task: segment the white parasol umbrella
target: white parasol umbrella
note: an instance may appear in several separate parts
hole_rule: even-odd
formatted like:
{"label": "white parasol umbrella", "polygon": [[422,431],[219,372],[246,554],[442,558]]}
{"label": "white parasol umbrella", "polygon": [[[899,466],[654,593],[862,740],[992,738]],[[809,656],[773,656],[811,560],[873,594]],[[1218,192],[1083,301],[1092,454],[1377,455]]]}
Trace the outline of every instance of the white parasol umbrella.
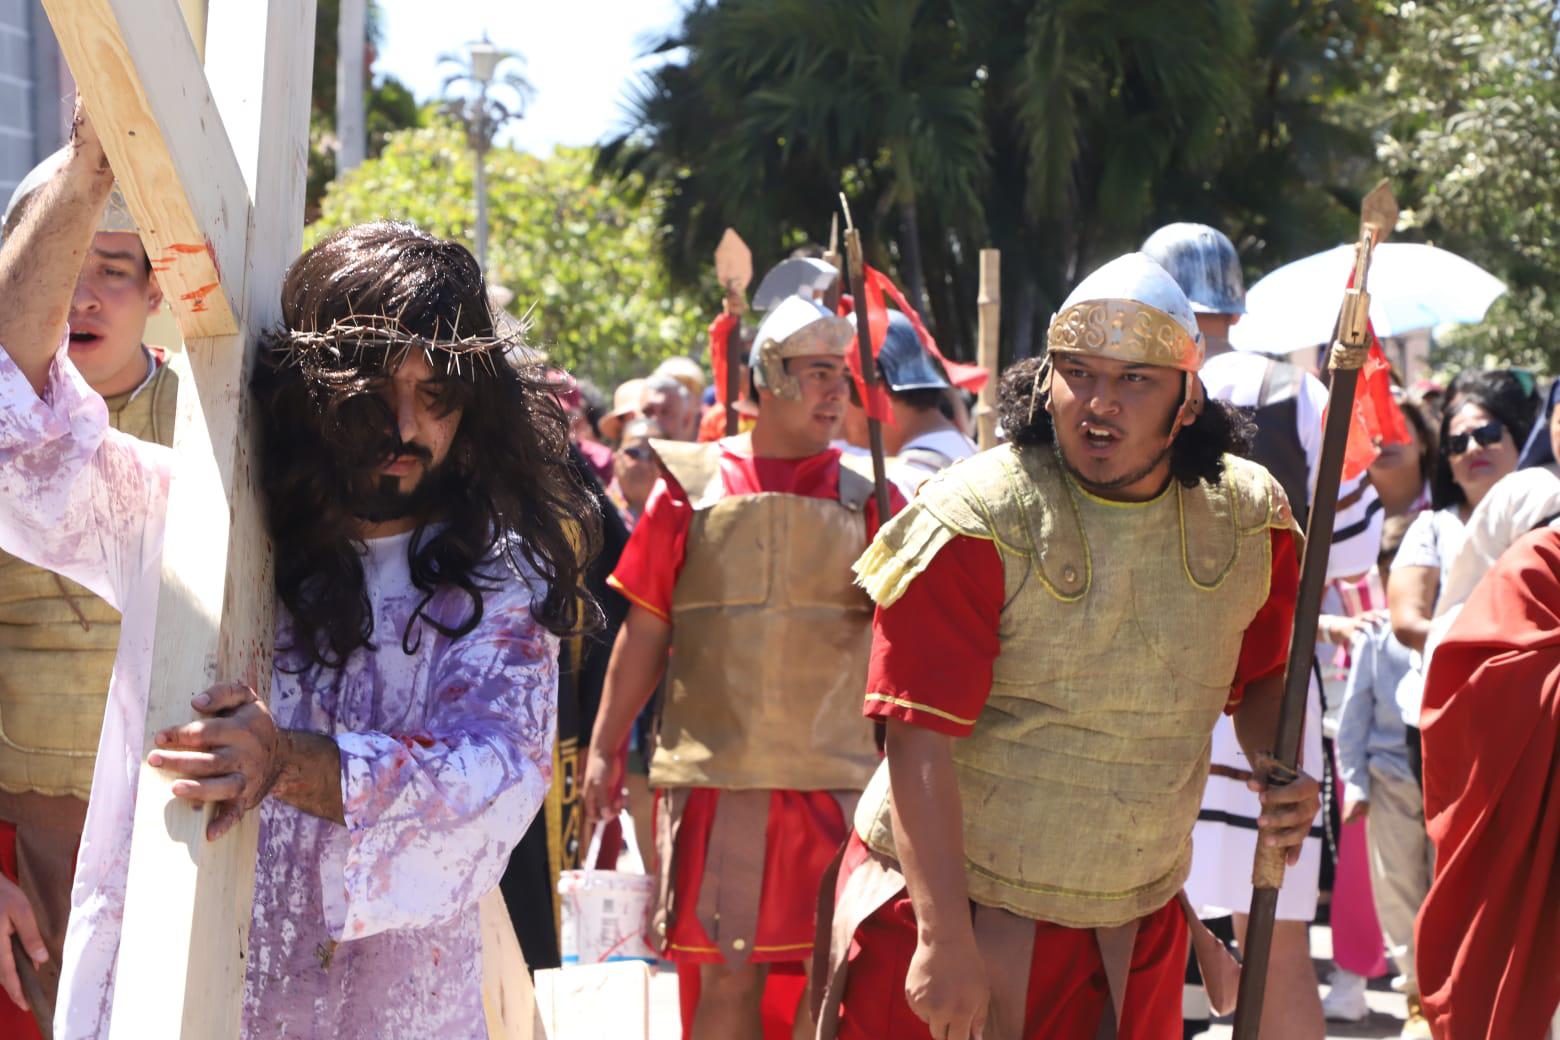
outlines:
{"label": "white parasol umbrella", "polygon": [[[1423,244],[1386,242],[1375,250],[1368,286],[1371,297],[1370,315],[1377,336],[1393,336],[1446,323],[1476,323],[1482,320],[1491,303],[1507,289],[1502,282],[1475,264],[1451,252]],[[1354,245],[1341,246],[1282,266],[1256,282],[1247,293],[1247,312],[1230,331],[1231,345],[1240,350],[1282,354],[1326,343],[1330,335],[1354,261]]]}

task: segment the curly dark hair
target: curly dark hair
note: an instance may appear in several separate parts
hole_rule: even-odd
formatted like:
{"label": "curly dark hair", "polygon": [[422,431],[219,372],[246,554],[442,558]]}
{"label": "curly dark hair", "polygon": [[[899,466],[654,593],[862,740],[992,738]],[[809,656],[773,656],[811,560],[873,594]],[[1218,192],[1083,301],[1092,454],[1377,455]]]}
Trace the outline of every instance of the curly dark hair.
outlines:
{"label": "curly dark hair", "polygon": [[[438,349],[439,342],[497,340],[481,271],[469,250],[403,223],[377,222],[336,231],[291,265],[282,290],[282,326],[267,338],[250,381],[260,412],[260,474],[275,551],[276,592],[295,622],[294,646],[278,648],[308,666],[340,667],[355,650],[372,646],[374,624],[360,556],[360,494],[380,462],[403,448],[391,408],[376,393],[411,349],[424,349],[434,370],[441,408],[463,411],[446,459],[426,475],[407,515],[416,520],[409,561],[413,585],[424,594],[400,639],[409,654],[418,617],[449,638],[472,632],[484,615],[483,595],[502,579],[483,570],[504,566],[519,574],[522,558],[547,585],[532,611],[539,623],[557,635],[594,629],[601,609],[582,589],[582,573],[600,543],[600,512],[570,467],[566,419],[541,366],[500,354]],[[311,350],[301,362],[297,342],[364,316],[378,320],[391,334],[340,346]],[[428,603],[441,588],[456,588],[470,600],[469,614],[451,629],[427,615]]]}
{"label": "curly dark hair", "polygon": [[[1224,401],[1210,398],[1195,422],[1182,429],[1170,448],[1171,476],[1189,488],[1204,480],[1217,486],[1223,475],[1223,457],[1226,453],[1249,458],[1256,427],[1244,411]],[[1029,358],[1015,363],[1002,374],[999,386],[999,413],[1002,429],[1013,443],[1020,446],[1053,444],[1055,435],[1051,417],[1042,404],[1036,408],[1033,399],[1036,377],[1045,361],[1041,358]]]}
{"label": "curly dark hair", "polygon": [[1503,425],[1512,437],[1518,454],[1522,450],[1534,424],[1537,408],[1536,397],[1529,386],[1508,370],[1464,371],[1452,381],[1441,417],[1436,444],[1437,457],[1431,487],[1432,509],[1448,508],[1466,502],[1466,495],[1454,479],[1448,442],[1450,424],[1460,407],[1475,403]]}

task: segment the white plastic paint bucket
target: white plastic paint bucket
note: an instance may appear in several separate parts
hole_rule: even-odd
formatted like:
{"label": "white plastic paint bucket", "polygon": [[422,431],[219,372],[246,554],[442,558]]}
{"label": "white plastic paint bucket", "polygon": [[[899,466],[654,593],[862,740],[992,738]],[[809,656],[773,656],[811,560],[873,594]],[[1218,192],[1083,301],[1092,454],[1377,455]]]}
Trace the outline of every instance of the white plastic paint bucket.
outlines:
{"label": "white plastic paint bucket", "polygon": [[[590,869],[562,871],[558,882],[561,904],[560,954],[563,965],[590,964],[628,960],[656,961],[656,955],[645,942],[644,935],[654,897],[655,879],[646,874]],[[604,828],[597,827],[584,862],[595,863]]]}

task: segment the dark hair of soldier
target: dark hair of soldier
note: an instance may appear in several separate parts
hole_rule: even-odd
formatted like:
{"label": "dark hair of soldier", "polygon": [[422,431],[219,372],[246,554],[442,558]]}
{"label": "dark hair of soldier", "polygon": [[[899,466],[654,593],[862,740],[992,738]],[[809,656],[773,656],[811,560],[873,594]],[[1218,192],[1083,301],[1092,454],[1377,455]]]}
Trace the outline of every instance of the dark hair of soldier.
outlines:
{"label": "dark hair of soldier", "polygon": [[[359,550],[361,520],[416,516],[410,563],[412,583],[424,594],[400,638],[410,654],[418,618],[452,639],[472,632],[483,616],[482,592],[493,588],[498,567],[520,572],[521,558],[546,582],[546,592],[532,608],[537,621],[556,635],[590,630],[600,625],[600,607],[582,589],[582,573],[601,542],[599,508],[570,470],[567,421],[539,363],[516,361],[495,332],[482,274],[470,251],[405,224],[385,221],[344,229],[322,240],[290,266],[282,291],[283,327],[268,335],[252,379],[260,427],[260,470],[274,550],[276,591],[295,623],[295,645],[279,648],[291,667],[341,667],[354,650],[373,646],[373,622]],[[402,449],[394,414],[377,392],[411,349],[426,349],[445,408],[463,412],[445,461],[428,471],[417,490],[388,503],[374,487],[378,465]],[[470,601],[465,621],[449,627],[430,617],[427,608],[436,594],[451,587]],[[332,330],[366,321],[385,331],[378,335],[333,337]]]}
{"label": "dark hair of soldier", "polygon": [[[1248,458],[1256,429],[1249,416],[1238,408],[1222,400],[1208,397],[1198,418],[1179,432],[1170,449],[1171,476],[1189,488],[1204,480],[1217,485],[1223,474],[1222,458],[1226,453]],[[1043,407],[1032,407],[1037,374],[1044,361],[1040,358],[1029,358],[1017,362],[1004,371],[1000,380],[998,409],[1001,427],[1017,447],[1054,444],[1054,430],[1049,412]],[[1165,426],[1167,434],[1174,416],[1166,416]]]}

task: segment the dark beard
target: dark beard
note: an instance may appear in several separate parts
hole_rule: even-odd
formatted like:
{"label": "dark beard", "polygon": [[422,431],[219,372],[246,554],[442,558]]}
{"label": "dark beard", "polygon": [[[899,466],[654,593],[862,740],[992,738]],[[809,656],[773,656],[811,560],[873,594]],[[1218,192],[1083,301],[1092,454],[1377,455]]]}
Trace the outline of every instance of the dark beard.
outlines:
{"label": "dark beard", "polygon": [[404,492],[400,490],[398,477],[372,475],[360,481],[352,481],[345,494],[348,509],[356,518],[369,523],[383,523],[413,516],[429,516],[442,496],[446,480],[446,467],[441,465],[427,471],[412,489]]}
{"label": "dark beard", "polygon": [[1076,483],[1092,494],[1101,495],[1133,484],[1147,477],[1163,460],[1170,453],[1172,446],[1168,444],[1142,467],[1112,480],[1101,482],[1090,480],[1067,460],[1058,443],[1056,443],[1056,453],[1063,466]]}

